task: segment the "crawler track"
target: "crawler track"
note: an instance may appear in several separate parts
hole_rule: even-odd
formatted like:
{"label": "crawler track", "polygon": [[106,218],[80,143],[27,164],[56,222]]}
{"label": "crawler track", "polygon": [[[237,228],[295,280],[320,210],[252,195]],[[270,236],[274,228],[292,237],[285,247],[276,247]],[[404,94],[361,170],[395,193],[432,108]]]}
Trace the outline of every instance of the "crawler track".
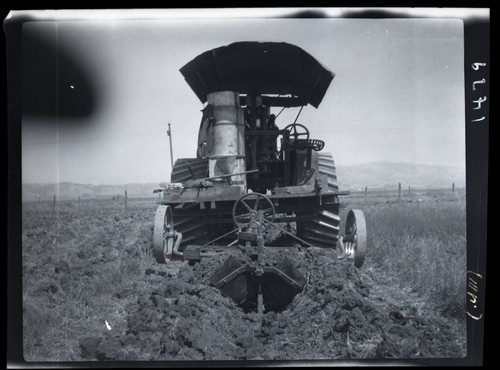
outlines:
{"label": "crawler track", "polygon": [[[328,204],[323,206],[311,215],[301,215],[307,217],[306,221],[297,222],[297,233],[299,237],[312,244],[319,247],[330,248],[335,248],[337,244],[339,233],[339,225],[340,221],[339,212],[339,204]],[[324,153],[318,153],[317,156],[313,157],[313,161],[316,161],[319,174],[327,176],[328,182],[328,190],[334,191],[338,191],[338,188],[335,164],[331,153],[326,152]]]}
{"label": "crawler track", "polygon": [[[175,230],[183,234],[183,240],[181,244],[181,249],[188,244],[194,244],[207,241],[208,230],[203,218],[200,216],[179,216],[176,212],[179,208],[175,207],[173,208],[174,218],[174,226]],[[174,166],[171,177],[171,182],[187,182],[185,181],[208,177],[208,159],[190,158],[185,158],[183,159],[178,159]],[[184,209],[196,206],[194,203],[190,205],[183,205],[177,206]]]}

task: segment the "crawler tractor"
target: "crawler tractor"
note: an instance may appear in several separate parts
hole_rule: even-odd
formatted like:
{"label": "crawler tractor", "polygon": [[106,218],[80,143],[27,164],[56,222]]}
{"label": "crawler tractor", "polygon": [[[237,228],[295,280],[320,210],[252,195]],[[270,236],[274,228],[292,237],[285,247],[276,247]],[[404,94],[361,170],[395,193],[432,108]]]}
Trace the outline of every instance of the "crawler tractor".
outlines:
{"label": "crawler tractor", "polygon": [[[345,224],[345,235],[340,235],[339,197],[350,193],[338,190],[335,164],[331,154],[323,151],[324,141],[310,137],[306,124],[296,122],[305,105],[319,106],[334,76],[314,58],[299,47],[287,43],[259,42],[238,42],[202,53],[180,69],[188,84],[204,106],[199,130],[196,157],[179,159],[175,162],[170,183],[162,183],[156,191],[164,193],[155,216],[153,254],[158,263],[167,263],[172,259],[183,259],[193,262],[231,248],[247,248],[252,251],[252,263],[244,263],[231,255],[212,275],[208,281],[241,305],[252,303],[260,311],[285,307],[304,287],[306,279],[287,258],[277,265],[265,264],[266,254],[274,246],[267,246],[266,237],[272,231],[287,235],[304,248],[325,248],[327,258],[351,260],[357,268],[363,264],[366,250],[366,228],[363,213],[359,210],[349,210]],[[299,113],[293,122],[280,122],[271,109],[282,110],[286,108],[299,108]]]}

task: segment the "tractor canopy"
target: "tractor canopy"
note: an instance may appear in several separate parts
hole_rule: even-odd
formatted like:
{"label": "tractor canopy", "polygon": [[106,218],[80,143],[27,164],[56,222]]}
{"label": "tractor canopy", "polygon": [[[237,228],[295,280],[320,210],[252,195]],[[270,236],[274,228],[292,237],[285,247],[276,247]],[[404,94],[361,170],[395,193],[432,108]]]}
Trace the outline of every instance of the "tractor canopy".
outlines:
{"label": "tractor canopy", "polygon": [[267,97],[267,106],[299,106],[309,104],[317,108],[321,102],[334,76],[332,72],[323,67],[315,58],[297,46],[282,42],[237,42],[228,45],[204,52],[183,66],[180,71],[191,88],[203,104],[207,101],[207,94],[218,91],[236,91],[241,94],[289,95],[289,97]]}

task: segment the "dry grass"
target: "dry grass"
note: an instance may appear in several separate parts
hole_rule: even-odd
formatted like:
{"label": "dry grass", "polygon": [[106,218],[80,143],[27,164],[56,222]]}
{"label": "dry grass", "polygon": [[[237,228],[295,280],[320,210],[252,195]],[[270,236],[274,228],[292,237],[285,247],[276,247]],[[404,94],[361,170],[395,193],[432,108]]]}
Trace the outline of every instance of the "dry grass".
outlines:
{"label": "dry grass", "polygon": [[442,201],[435,201],[433,198],[410,202],[394,202],[374,204],[358,199],[356,203],[348,205],[352,208],[361,208],[365,214],[368,232],[368,247],[367,266],[376,269],[394,285],[410,289],[426,299],[447,315],[462,318],[465,313],[466,231],[466,218],[465,199],[450,198],[445,195]]}

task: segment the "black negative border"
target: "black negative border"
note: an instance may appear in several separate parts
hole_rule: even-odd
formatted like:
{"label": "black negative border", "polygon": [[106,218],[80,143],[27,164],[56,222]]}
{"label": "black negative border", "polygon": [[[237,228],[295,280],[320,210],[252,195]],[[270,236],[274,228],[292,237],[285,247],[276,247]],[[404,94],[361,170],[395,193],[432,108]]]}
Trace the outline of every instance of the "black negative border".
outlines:
{"label": "black negative border", "polygon": [[[484,278],[477,294],[482,301],[485,315],[480,321],[467,317],[467,357],[463,359],[427,359],[395,360],[319,361],[224,361],[121,362],[117,361],[103,362],[24,362],[23,357],[22,326],[22,308],[21,237],[22,231],[21,208],[21,78],[22,72],[21,67],[22,23],[32,19],[25,17],[6,21],[4,25],[7,58],[7,83],[4,116],[8,121],[8,133],[5,147],[8,151],[8,175],[7,212],[8,228],[7,239],[8,243],[5,274],[7,289],[7,367],[48,368],[54,367],[77,368],[93,367],[106,368],[129,367],[168,367],[301,366],[369,365],[373,366],[388,365],[478,366],[489,364],[488,358],[491,354],[485,340],[491,329],[486,324],[492,319],[487,316],[486,297],[487,274],[486,260],[488,213],[489,127],[490,112],[488,104],[484,110],[485,120],[479,124],[470,121],[478,117],[473,100],[479,97],[472,89],[472,82],[479,76],[487,81],[481,88],[490,101],[490,18],[463,18],[464,23],[465,57],[464,63],[465,81],[466,156],[467,172],[466,186],[467,194],[467,269],[481,274]],[[406,14],[381,10],[361,12],[354,9],[343,18],[411,18]],[[323,13],[305,8],[304,12],[283,16],[307,18],[325,17]],[[472,63],[477,62],[487,63],[484,67],[477,71],[471,68]]]}

